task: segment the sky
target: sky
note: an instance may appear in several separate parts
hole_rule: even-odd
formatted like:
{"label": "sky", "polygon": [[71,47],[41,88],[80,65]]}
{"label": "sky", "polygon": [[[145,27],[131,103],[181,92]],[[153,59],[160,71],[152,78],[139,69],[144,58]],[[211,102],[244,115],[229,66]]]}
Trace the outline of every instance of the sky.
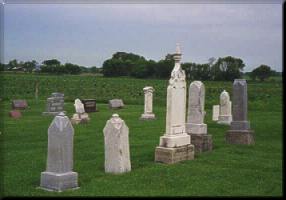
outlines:
{"label": "sky", "polygon": [[216,58],[230,56],[241,58],[246,65],[244,72],[250,71],[262,64],[270,65],[275,71],[282,71],[282,1],[278,1],[274,4],[266,3],[226,3],[218,1],[218,3],[142,4],[113,4],[96,4],[13,4],[5,3],[4,9],[4,64],[13,59],[22,61],[35,60],[40,63],[45,60],[54,58],[59,60],[63,63],[69,62],[88,67],[94,66],[101,67],[103,62],[111,57],[116,52],[121,51],[134,53],[156,61],[164,58],[166,54],[175,52],[176,43],[180,43],[183,55],[182,62],[207,63],[210,57]]}

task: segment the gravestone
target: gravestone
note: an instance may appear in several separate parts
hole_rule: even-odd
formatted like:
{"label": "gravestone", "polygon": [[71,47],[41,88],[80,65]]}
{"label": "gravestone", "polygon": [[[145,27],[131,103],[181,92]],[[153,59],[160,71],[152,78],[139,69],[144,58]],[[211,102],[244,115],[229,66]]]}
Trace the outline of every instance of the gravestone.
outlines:
{"label": "gravestone", "polygon": [[220,96],[220,105],[218,121],[219,124],[225,124],[229,125],[230,124],[232,120],[231,107],[231,103],[229,95],[224,89]]}
{"label": "gravestone", "polygon": [[22,115],[20,111],[18,110],[13,110],[9,112],[9,116],[15,119],[18,119],[22,117]]}
{"label": "gravestone", "polygon": [[213,105],[213,111],[212,120],[214,121],[218,121],[219,111],[219,105]]}
{"label": "gravestone", "polygon": [[129,148],[129,129],[125,123],[124,120],[121,119],[118,114],[113,114],[111,119],[107,121],[107,122],[103,130],[104,135],[105,151],[105,172],[110,173],[115,173],[115,174],[128,172],[131,171],[130,155]]}
{"label": "gravestone", "polygon": [[140,119],[145,120],[150,120],[155,119],[155,114],[153,112],[153,96],[154,88],[149,86],[143,88],[144,94],[144,113],[142,114]]}
{"label": "gravestone", "polygon": [[247,83],[245,79],[235,79],[233,85],[233,107],[232,105],[233,116],[232,114],[233,119],[230,125],[230,129],[226,133],[226,142],[230,144],[245,144],[247,145],[254,144],[254,131],[250,129],[250,123],[247,119],[247,106],[248,102],[247,91]]}
{"label": "gravestone", "polygon": [[47,112],[43,112],[43,115],[56,115],[61,112],[64,112],[65,114],[64,107],[64,94],[60,93],[52,93],[51,97],[47,98],[46,111]]}
{"label": "gravestone", "polygon": [[167,100],[166,123],[166,127],[165,134],[160,137],[160,141],[159,146],[156,147],[155,152],[155,161],[170,164],[178,162],[185,160],[190,160],[194,159],[194,146],[190,142],[190,136],[186,133],[185,126],[186,102],[186,85],[185,74],[184,70],[182,70],[180,62],[181,58],[181,54],[179,45],[177,43],[176,52],[174,55],[175,65],[171,73],[171,77],[169,80],[169,84],[167,88]]}
{"label": "gravestone", "polygon": [[204,109],[205,97],[205,89],[204,84],[200,81],[193,81],[190,85],[189,89],[188,110],[186,129],[187,133],[191,136],[191,142],[195,147],[195,153],[200,153],[206,151],[211,151],[213,146],[212,143],[212,135],[208,134],[207,133],[207,126],[204,122],[204,118],[206,113]]}
{"label": "gravestone", "polygon": [[28,106],[27,101],[25,100],[13,100],[12,103],[12,109],[17,110],[17,109],[20,110],[26,109]]}
{"label": "gravestone", "polygon": [[48,130],[48,149],[47,160],[46,171],[41,173],[41,179],[40,188],[48,190],[60,192],[69,189],[74,189],[78,188],[78,176],[77,172],[73,172],[73,140],[74,130],[71,123],[68,118],[62,111],[55,117],[50,126]]}
{"label": "gravestone", "polygon": [[119,109],[124,107],[124,103],[123,103],[122,99],[111,99],[113,100],[109,100],[109,108],[114,109]]}
{"label": "gravestone", "polygon": [[84,106],[80,100],[81,99],[76,99],[74,105],[76,113],[75,114],[74,113],[72,118],[71,121],[72,124],[87,123],[90,119],[88,115],[89,114],[85,112]]}
{"label": "gravestone", "polygon": [[88,113],[92,112],[96,112],[98,111],[96,105],[96,100],[94,99],[82,99],[81,101],[84,105],[85,112]]}

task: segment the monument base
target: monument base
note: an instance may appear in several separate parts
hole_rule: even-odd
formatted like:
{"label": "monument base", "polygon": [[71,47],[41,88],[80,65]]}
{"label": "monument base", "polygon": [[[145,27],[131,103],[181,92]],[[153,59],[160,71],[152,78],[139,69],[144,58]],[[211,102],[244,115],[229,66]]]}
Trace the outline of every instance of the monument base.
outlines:
{"label": "monument base", "polygon": [[213,147],[213,144],[212,135],[206,134],[190,134],[191,138],[191,144],[193,144],[195,148],[195,154],[200,153],[207,151],[212,151]]}
{"label": "monument base", "polygon": [[71,118],[71,122],[73,125],[78,124],[82,124],[87,123],[91,120],[90,119],[87,113],[80,114],[80,115],[76,113],[76,114],[73,115],[73,118]]}
{"label": "monument base", "polygon": [[220,124],[225,124],[230,125],[232,121],[232,115],[220,115],[218,118],[218,119],[217,123]]}
{"label": "monument base", "polygon": [[42,172],[41,175],[41,179],[40,188],[43,189],[53,191],[61,192],[68,189],[75,189],[79,188],[78,185],[78,173],[76,172],[59,173],[47,172]]}
{"label": "monument base", "polygon": [[143,114],[142,114],[140,119],[143,120],[152,120],[156,119],[155,116],[155,114],[151,113],[147,113],[149,114],[145,113]]}
{"label": "monument base", "polygon": [[171,164],[186,160],[193,160],[194,158],[194,145],[190,144],[187,145],[179,147],[171,148],[158,146],[155,150],[155,162],[160,162],[168,164]]}
{"label": "monument base", "polygon": [[190,123],[186,123],[186,132],[189,134],[207,134],[207,125],[205,124],[198,124]]}
{"label": "monument base", "polygon": [[190,144],[190,136],[186,133],[182,133],[184,134],[176,135],[164,135],[160,137],[160,142],[159,146],[164,147],[172,148],[175,147],[179,147]]}
{"label": "monument base", "polygon": [[254,140],[254,131],[252,130],[227,130],[225,138],[226,138],[226,142],[230,144],[243,144],[250,145],[255,143]]}
{"label": "monument base", "polygon": [[55,116],[61,112],[64,112],[62,113],[66,114],[66,111],[59,111],[55,112],[43,112],[42,115],[44,116],[46,116],[50,115]]}

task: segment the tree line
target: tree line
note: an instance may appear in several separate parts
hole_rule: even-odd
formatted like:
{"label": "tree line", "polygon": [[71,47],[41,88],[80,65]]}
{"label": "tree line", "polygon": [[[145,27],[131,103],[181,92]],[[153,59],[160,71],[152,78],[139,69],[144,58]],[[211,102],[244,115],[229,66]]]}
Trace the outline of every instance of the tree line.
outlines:
{"label": "tree line", "polygon": [[[44,60],[41,65],[34,60],[25,62],[21,61],[19,63],[16,59],[12,60],[7,64],[0,64],[0,71],[18,71],[20,70],[28,73],[37,72],[35,73],[62,74],[98,73],[100,73],[107,77],[111,77],[126,76],[138,78],[151,78],[168,79],[174,66],[173,54],[168,54],[162,59],[158,61],[148,60],[142,56],[131,53],[121,52],[117,52],[112,55],[112,57],[104,61],[102,68],[98,68],[95,66],[89,68],[75,64],[69,63],[62,64],[61,62],[56,59]],[[242,59],[230,56],[226,56],[218,59],[210,58],[207,63],[200,64],[192,62],[187,62],[181,63],[182,67],[185,71],[187,78],[191,80],[197,80],[232,81],[237,78],[242,78],[243,72],[245,65]],[[269,66],[261,64],[251,72],[247,73],[252,80],[260,79],[258,80],[263,81],[271,76],[277,75],[277,73]]]}

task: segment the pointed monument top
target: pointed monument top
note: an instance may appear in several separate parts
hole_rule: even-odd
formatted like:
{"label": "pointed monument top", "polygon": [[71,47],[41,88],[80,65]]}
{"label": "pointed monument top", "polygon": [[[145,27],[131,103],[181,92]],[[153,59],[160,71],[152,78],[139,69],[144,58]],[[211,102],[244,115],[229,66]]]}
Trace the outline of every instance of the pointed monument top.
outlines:
{"label": "pointed monument top", "polygon": [[176,54],[181,54],[180,43],[176,43]]}

